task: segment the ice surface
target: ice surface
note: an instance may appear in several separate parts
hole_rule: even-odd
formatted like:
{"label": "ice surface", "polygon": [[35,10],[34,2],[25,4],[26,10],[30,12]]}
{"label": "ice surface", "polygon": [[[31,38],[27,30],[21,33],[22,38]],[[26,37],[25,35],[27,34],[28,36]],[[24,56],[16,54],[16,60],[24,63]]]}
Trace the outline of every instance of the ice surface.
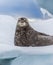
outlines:
{"label": "ice surface", "polygon": [[39,19],[32,19],[30,20],[30,24],[32,27],[34,29],[40,32],[45,33],[51,35],[53,35],[53,18],[45,20]]}
{"label": "ice surface", "polygon": [[41,11],[43,15],[43,19],[46,19],[53,18],[53,15],[47,10],[43,8],[40,8]]}
{"label": "ice surface", "polygon": [[14,45],[13,44],[14,36],[16,24],[16,20],[11,16],[5,15],[0,15],[0,44],[4,44],[2,43],[6,44],[6,43]]}
{"label": "ice surface", "polygon": [[[14,37],[15,31],[17,20],[12,17],[13,16],[4,15],[0,15],[0,58],[4,58],[15,57],[19,56],[19,54],[25,54],[30,55],[43,54],[53,54],[53,50],[51,49],[53,49],[53,45],[49,46],[37,47],[20,47],[14,46]],[[53,18],[47,20],[35,19],[28,19],[30,20],[29,23],[34,29],[40,32],[47,33],[45,34],[53,35]]]}
{"label": "ice surface", "polygon": [[[24,47],[14,46],[14,37],[15,31],[17,20],[11,16],[5,15],[0,15],[0,59],[12,58],[17,57],[17,59],[15,59],[12,63],[12,65],[18,65],[16,64],[21,65],[27,65],[25,64],[29,65],[26,63],[30,63],[28,64],[31,65],[37,64],[37,65],[39,64],[34,61],[36,61],[36,58],[38,62],[40,63],[42,60],[44,60],[46,62],[44,59],[48,58],[47,57],[51,57],[51,60],[50,61],[53,60],[52,58],[53,56],[47,56],[49,55],[53,55],[53,45],[47,46],[40,47],[42,46],[38,47]],[[34,29],[40,32],[47,33],[45,34],[53,35],[53,29],[52,31],[53,25],[53,18],[45,20],[37,19],[28,19],[30,20],[29,23]],[[38,60],[38,59],[42,59],[41,60],[40,62]],[[47,60],[49,61],[50,58]],[[33,58],[33,62],[32,59],[32,57]],[[32,61],[32,64],[31,62]]]}
{"label": "ice surface", "polygon": [[53,14],[53,0],[32,0],[36,3],[37,2],[38,3],[40,7],[47,9],[49,12]]}

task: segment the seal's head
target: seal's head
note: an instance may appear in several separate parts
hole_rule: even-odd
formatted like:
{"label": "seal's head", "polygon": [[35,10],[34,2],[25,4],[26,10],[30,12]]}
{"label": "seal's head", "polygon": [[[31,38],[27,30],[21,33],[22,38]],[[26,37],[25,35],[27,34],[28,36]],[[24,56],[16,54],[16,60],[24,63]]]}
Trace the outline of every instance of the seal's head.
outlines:
{"label": "seal's head", "polygon": [[20,27],[27,27],[29,24],[27,18],[21,17],[23,18],[19,18],[18,21],[17,25]]}

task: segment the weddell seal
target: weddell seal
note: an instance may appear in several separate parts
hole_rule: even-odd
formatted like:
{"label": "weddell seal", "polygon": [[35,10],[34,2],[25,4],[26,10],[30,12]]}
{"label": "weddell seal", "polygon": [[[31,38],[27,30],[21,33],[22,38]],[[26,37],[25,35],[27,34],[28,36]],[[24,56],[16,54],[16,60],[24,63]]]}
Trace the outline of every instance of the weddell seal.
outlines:
{"label": "weddell seal", "polygon": [[53,43],[53,36],[50,36],[46,34],[39,32],[33,29],[29,24],[27,18],[22,17],[24,18],[19,18],[17,24],[15,34],[14,40],[14,44],[17,46],[34,46],[32,47],[37,46],[41,46],[52,45]]}

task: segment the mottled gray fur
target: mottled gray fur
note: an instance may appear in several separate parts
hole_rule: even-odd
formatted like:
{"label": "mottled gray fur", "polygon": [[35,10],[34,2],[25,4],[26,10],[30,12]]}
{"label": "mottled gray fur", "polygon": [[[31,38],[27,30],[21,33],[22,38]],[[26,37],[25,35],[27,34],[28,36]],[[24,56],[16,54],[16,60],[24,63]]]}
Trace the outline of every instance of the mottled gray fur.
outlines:
{"label": "mottled gray fur", "polygon": [[34,46],[32,47],[37,46],[41,46],[52,45],[53,43],[53,36],[50,36],[46,34],[42,33],[39,32],[34,30],[29,24],[27,19],[25,18],[21,18],[17,21],[20,22],[25,22],[26,24],[26,26],[21,27],[17,24],[19,23],[17,23],[15,34],[14,42],[16,46]]}

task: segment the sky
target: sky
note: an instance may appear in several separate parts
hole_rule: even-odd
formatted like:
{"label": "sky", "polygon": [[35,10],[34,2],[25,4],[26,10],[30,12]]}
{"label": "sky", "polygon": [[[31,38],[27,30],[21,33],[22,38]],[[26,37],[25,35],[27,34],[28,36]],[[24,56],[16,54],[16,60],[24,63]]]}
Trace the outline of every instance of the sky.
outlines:
{"label": "sky", "polygon": [[33,3],[35,2],[32,0],[0,0],[0,14],[4,14],[16,16],[23,16],[35,18],[35,17],[38,18],[42,18],[42,14],[39,7],[37,3]]}
{"label": "sky", "polygon": [[49,12],[53,14],[53,0],[0,0],[0,14],[5,14],[15,16],[23,16],[35,18],[42,18],[43,16],[40,10],[40,7],[42,7],[49,11]]}

